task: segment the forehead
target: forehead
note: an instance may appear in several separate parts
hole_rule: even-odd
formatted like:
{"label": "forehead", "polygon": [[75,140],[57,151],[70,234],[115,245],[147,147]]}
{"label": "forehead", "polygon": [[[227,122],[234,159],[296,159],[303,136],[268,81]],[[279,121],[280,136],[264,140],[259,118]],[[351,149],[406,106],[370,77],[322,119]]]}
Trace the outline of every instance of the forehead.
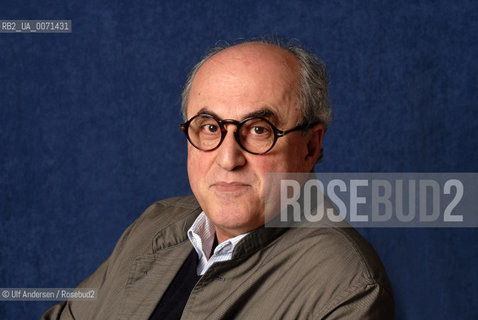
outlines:
{"label": "forehead", "polygon": [[258,109],[268,109],[275,114],[281,121],[285,118],[298,118],[297,103],[297,95],[299,83],[299,64],[294,55],[286,50],[275,46],[264,44],[243,44],[223,50],[206,61],[197,72],[193,81],[188,102],[188,119],[200,110],[209,110],[221,117],[234,118],[239,118]]}

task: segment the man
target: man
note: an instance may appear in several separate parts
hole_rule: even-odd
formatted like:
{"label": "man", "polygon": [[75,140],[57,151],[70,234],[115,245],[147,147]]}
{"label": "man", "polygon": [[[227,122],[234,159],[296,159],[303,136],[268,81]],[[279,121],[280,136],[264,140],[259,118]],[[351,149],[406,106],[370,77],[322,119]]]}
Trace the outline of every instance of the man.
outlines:
{"label": "man", "polygon": [[393,302],[391,289],[381,262],[369,245],[352,228],[270,228],[263,226],[273,210],[278,214],[278,205],[266,199],[266,173],[312,172],[321,152],[322,137],[331,118],[327,98],[325,69],[318,59],[298,47],[284,47],[264,42],[247,42],[211,53],[193,69],[183,94],[183,112],[186,122],[180,126],[188,139],[188,174],[194,197],[167,199],[152,205],[122,236],[112,254],[95,273],[81,283],[79,287],[98,288],[98,299],[94,301],[75,301],[63,302],[47,311],[43,319],[336,319],[393,319]]}

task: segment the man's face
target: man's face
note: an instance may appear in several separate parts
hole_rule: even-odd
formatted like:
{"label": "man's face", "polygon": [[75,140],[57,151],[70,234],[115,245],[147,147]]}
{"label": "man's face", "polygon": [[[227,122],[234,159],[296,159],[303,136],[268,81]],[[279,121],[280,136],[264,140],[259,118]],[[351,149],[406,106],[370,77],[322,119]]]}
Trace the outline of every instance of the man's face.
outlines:
{"label": "man's face", "polygon": [[[216,231],[219,242],[256,228],[264,224],[265,216],[266,173],[277,172],[310,172],[314,166],[323,131],[322,126],[304,136],[300,131],[293,132],[279,139],[272,150],[262,155],[254,155],[243,150],[234,139],[235,125],[227,124],[226,128],[228,132],[222,144],[215,150],[206,152],[198,150],[188,143],[188,173],[191,187],[202,208],[216,227]],[[188,120],[198,113],[211,113],[219,119],[232,119],[240,121],[257,112],[269,113],[268,120],[280,130],[288,130],[296,126],[300,118],[297,108],[297,96],[299,67],[298,63],[293,55],[284,50],[273,46],[260,44],[243,44],[225,50],[212,57],[201,67],[194,79],[190,93],[187,111]]]}

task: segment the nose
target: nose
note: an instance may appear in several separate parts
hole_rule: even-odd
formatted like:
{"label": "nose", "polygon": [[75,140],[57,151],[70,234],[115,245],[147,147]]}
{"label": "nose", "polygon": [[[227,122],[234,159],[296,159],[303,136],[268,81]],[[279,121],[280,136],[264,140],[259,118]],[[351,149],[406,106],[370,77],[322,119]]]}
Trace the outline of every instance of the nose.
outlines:
{"label": "nose", "polygon": [[226,136],[217,150],[216,163],[222,168],[228,171],[235,170],[245,165],[246,161],[245,154],[244,156],[245,151],[243,150],[235,139],[234,135],[234,131],[237,129],[235,125],[231,124],[226,124],[225,128],[227,132]]}

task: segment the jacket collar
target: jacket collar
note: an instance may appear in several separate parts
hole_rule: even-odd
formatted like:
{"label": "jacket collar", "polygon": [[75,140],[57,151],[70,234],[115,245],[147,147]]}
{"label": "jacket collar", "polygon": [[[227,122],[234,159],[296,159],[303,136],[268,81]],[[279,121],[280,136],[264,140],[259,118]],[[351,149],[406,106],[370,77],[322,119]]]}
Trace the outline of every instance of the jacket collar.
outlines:
{"label": "jacket collar", "polygon": [[[175,246],[189,240],[187,236],[187,230],[191,227],[198,215],[203,211],[195,199],[191,197],[188,201],[178,206],[172,207],[170,214],[176,215],[176,221],[165,227],[156,234],[153,239],[153,253],[156,253],[157,251]],[[234,250],[232,258],[244,258],[263,248],[273,241],[286,231],[286,228],[274,228],[261,226],[251,232],[238,243]]]}

